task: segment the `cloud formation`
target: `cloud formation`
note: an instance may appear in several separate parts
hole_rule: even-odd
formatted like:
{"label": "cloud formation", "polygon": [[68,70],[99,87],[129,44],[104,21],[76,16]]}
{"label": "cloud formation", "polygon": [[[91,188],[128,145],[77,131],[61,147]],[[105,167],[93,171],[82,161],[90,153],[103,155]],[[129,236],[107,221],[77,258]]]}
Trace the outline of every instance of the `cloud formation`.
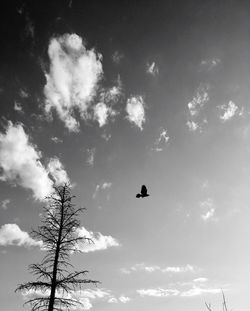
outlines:
{"label": "cloud formation", "polygon": [[103,127],[107,122],[108,118],[116,115],[116,112],[111,108],[113,107],[108,107],[105,103],[101,102],[94,107],[94,119],[98,121],[100,127]]}
{"label": "cloud formation", "polygon": [[94,49],[87,50],[81,37],[76,34],[64,34],[63,36],[52,38],[49,45],[48,52],[50,60],[50,72],[45,74],[47,82],[44,88],[44,94],[46,98],[45,109],[46,113],[50,113],[50,111],[54,109],[69,131],[75,132],[79,131],[79,124],[74,114],[74,109],[78,110],[82,119],[86,119],[88,115],[87,111],[97,91],[98,83],[101,78],[103,73],[101,60],[102,58],[100,54],[96,53]]}
{"label": "cloud formation", "polygon": [[35,198],[39,200],[43,200],[45,196],[51,193],[53,184],[52,180],[49,178],[48,173],[41,162],[41,153],[34,144],[31,143],[21,124],[14,125],[10,121],[5,134],[0,133],[0,166],[2,169],[2,173],[0,177],[1,181],[6,181],[18,184],[27,189],[31,189]]}
{"label": "cloud formation", "polygon": [[146,72],[151,75],[155,77],[156,76],[159,74],[159,69],[155,62],[150,63],[152,64],[148,63],[147,65]]}
{"label": "cloud formation", "polygon": [[134,124],[142,130],[143,130],[143,125],[145,122],[145,104],[142,96],[133,96],[129,98],[128,97],[126,106],[127,118],[132,124]]}
{"label": "cloud formation", "polygon": [[200,116],[200,114],[206,103],[208,103],[210,99],[209,96],[208,92],[210,88],[211,87],[207,84],[203,84],[201,83],[197,89],[192,99],[187,105],[189,114],[187,123],[186,123],[190,131],[196,131],[197,129],[201,130],[201,128],[202,124],[207,123],[207,120],[203,118],[203,120]]}
{"label": "cloud formation", "polygon": [[4,246],[11,245],[30,247],[35,246],[42,247],[42,241],[37,241],[30,237],[28,233],[24,231],[21,230],[17,224],[4,224],[0,229],[0,245]]}
{"label": "cloud formation", "polygon": [[164,273],[181,273],[192,272],[196,272],[197,268],[196,268],[193,266],[188,264],[185,266],[175,266],[161,267],[157,265],[149,266],[148,266],[143,263],[139,263],[134,265],[129,268],[123,268],[122,267],[121,272],[125,274],[129,274],[133,272],[139,271],[150,272],[150,273],[158,271]]}
{"label": "cloud formation", "polygon": [[3,210],[7,210],[8,206],[10,202],[10,199],[6,199],[2,201],[1,206]]}
{"label": "cloud formation", "polygon": [[201,216],[202,219],[206,222],[213,220],[216,220],[215,215],[215,206],[214,202],[212,198],[209,198],[204,201],[200,202],[200,206],[203,210],[203,212]]}
{"label": "cloud formation", "polygon": [[164,129],[164,127],[161,131],[159,136],[154,143],[154,147],[151,149],[157,152],[159,152],[163,151],[164,146],[168,143],[170,138],[168,134],[167,129]]}
{"label": "cloud formation", "polygon": [[63,165],[57,157],[55,157],[50,159],[47,168],[47,170],[51,176],[56,186],[61,185],[67,183],[71,182],[70,181],[66,171],[65,170]]}
{"label": "cloud formation", "polygon": [[59,185],[69,181],[67,174],[60,160],[56,157],[50,159],[47,168],[41,163],[42,154],[38,149],[36,145],[32,144],[29,137],[25,132],[22,125],[20,124],[13,125],[12,122],[9,122],[5,133],[0,133],[0,165],[2,172],[0,180],[20,185],[24,188],[32,190],[34,198],[42,201],[47,196],[53,192],[53,184]]}
{"label": "cloud formation", "polygon": [[222,113],[220,116],[220,119],[225,122],[226,121],[231,120],[237,113],[239,109],[237,105],[232,101],[228,101],[230,102],[227,104],[222,105],[219,107]]}
{"label": "cloud formation", "polygon": [[87,241],[78,245],[79,250],[86,253],[91,252],[93,252],[99,250],[104,250],[110,247],[115,247],[120,246],[119,242],[116,239],[109,235],[110,236],[103,235],[102,233],[89,231],[85,228],[82,226],[78,231],[79,236],[88,238],[92,240],[92,242],[88,243]]}

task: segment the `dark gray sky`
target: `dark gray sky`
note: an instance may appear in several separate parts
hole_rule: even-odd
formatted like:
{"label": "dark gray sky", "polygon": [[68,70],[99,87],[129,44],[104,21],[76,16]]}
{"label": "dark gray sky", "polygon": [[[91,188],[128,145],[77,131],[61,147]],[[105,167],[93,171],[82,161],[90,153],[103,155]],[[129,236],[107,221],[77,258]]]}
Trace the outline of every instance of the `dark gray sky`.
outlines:
{"label": "dark gray sky", "polygon": [[[0,69],[0,91],[1,111],[0,134],[0,274],[0,300],[4,311],[18,311],[29,294],[23,295],[14,293],[17,284],[31,279],[27,266],[43,257],[39,242],[32,239],[27,232],[39,224],[44,197],[50,193],[53,183],[72,182],[76,204],[87,207],[87,211],[81,217],[81,233],[94,238],[95,246],[85,246],[81,255],[72,255],[72,262],[77,268],[88,269],[91,277],[102,282],[98,288],[87,288],[82,292],[71,293],[85,302],[85,309],[106,310],[182,310],[193,311],[205,309],[204,300],[221,307],[221,287],[225,292],[230,309],[245,311],[249,304],[247,300],[250,252],[248,245],[249,230],[250,136],[250,6],[247,1],[104,1],[11,1],[1,4]],[[142,184],[146,184],[151,195],[144,200],[134,198]]]}

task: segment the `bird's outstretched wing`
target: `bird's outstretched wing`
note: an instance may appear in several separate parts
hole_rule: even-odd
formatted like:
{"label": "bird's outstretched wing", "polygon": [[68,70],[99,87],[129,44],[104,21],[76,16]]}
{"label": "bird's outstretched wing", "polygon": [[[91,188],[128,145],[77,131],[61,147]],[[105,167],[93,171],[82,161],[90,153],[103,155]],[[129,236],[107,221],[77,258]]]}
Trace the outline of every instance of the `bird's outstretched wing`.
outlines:
{"label": "bird's outstretched wing", "polygon": [[147,189],[145,185],[142,185],[141,190],[141,194],[144,196],[148,195],[147,194]]}

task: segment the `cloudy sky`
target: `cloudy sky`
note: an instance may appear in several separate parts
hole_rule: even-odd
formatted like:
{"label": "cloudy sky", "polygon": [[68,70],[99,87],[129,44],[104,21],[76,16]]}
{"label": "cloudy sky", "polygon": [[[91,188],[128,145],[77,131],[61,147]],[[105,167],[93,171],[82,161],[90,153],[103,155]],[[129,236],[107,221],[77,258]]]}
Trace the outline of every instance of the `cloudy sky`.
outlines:
{"label": "cloudy sky", "polygon": [[[147,310],[196,311],[205,310],[204,301],[211,302],[215,310],[221,310],[221,288],[225,293],[230,309],[245,311],[249,305],[248,299],[250,267],[250,208],[250,5],[245,1],[105,1],[56,0],[52,1],[11,1],[1,6],[0,93],[1,108],[0,135],[0,299],[3,311],[22,311],[22,306],[29,294],[15,294],[18,283],[33,280],[27,269],[29,264],[39,262],[44,254],[41,243],[29,235],[30,229],[38,227],[45,195],[51,194],[53,183],[71,182],[76,204],[87,208],[81,219],[80,233],[95,240],[95,245],[80,246],[83,252],[71,256],[76,269],[87,269],[91,278],[102,282],[98,287],[87,287],[81,292],[71,293],[84,303],[84,310]],[[142,200],[134,197],[143,183],[147,185],[151,197]]]}

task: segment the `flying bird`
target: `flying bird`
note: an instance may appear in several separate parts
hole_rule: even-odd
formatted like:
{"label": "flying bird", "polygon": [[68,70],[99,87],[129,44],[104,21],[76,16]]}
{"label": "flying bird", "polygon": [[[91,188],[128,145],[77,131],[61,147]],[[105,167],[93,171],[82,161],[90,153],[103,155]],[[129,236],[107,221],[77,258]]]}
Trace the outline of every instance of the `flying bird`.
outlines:
{"label": "flying bird", "polygon": [[141,193],[136,194],[136,198],[142,198],[147,197],[150,195],[147,193],[147,189],[145,185],[142,185],[141,189]]}

